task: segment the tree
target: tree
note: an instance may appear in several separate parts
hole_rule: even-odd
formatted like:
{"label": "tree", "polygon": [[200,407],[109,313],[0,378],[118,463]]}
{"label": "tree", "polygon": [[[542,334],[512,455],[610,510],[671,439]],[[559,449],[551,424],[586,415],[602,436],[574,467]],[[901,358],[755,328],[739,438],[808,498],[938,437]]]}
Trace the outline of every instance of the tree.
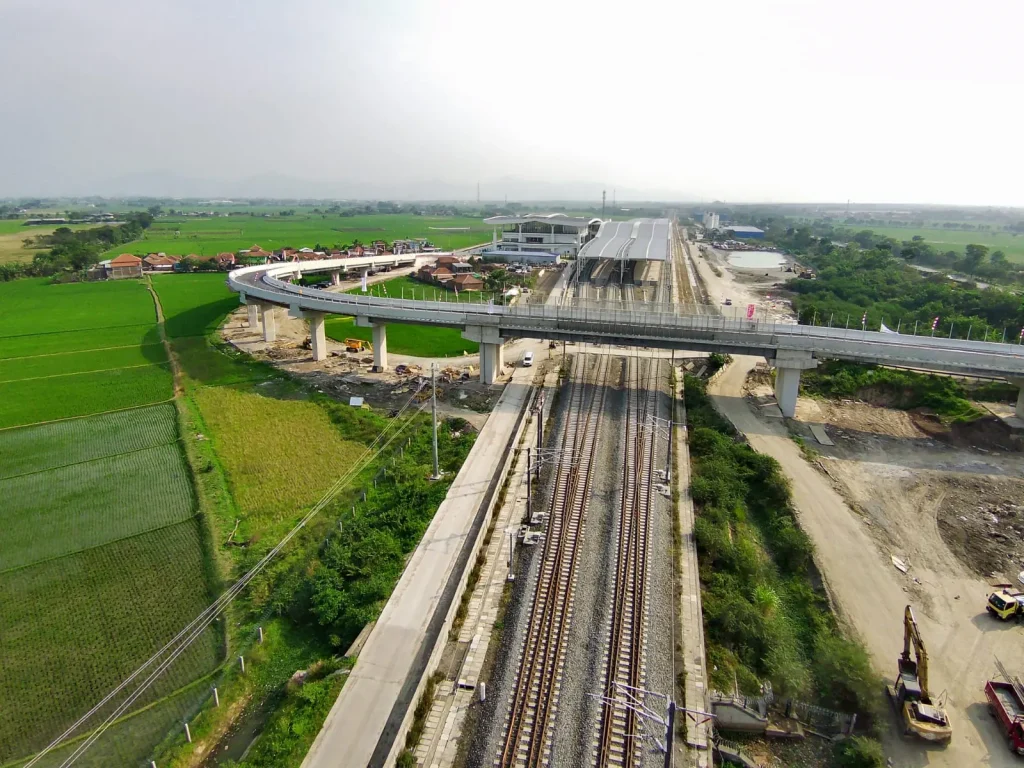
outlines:
{"label": "tree", "polygon": [[965,255],[963,260],[964,268],[972,277],[982,265],[987,257],[989,250],[987,246],[975,244],[968,244],[965,249]]}

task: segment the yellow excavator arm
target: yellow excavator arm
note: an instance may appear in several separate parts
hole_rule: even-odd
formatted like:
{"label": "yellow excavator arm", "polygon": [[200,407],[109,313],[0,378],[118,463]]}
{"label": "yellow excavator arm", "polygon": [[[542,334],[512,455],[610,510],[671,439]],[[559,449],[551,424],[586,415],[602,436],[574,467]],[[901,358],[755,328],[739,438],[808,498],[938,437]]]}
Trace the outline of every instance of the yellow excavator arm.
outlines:
{"label": "yellow excavator arm", "polygon": [[928,658],[927,651],[918,626],[911,606],[907,605],[905,609],[904,622],[904,647],[902,656],[904,660],[910,660],[910,649],[912,645],[916,659],[918,679],[924,698],[930,698],[928,686]]}

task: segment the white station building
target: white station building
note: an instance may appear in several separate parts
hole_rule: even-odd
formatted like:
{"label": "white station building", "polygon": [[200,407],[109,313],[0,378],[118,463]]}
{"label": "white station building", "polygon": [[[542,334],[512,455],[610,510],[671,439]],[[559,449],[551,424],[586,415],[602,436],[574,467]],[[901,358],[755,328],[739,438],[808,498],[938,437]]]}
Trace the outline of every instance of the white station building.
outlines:
{"label": "white station building", "polygon": [[522,253],[553,254],[559,257],[575,257],[585,243],[589,241],[598,231],[602,222],[598,218],[571,217],[561,213],[532,213],[519,216],[496,216],[483,220],[494,228],[492,246],[484,255]]}

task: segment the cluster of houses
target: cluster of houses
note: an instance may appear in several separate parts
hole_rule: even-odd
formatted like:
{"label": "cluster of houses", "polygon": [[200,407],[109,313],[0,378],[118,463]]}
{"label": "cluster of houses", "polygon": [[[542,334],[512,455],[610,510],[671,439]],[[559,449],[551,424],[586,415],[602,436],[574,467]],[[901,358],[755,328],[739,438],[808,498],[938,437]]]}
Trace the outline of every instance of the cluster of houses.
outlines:
{"label": "cluster of houses", "polygon": [[311,248],[283,248],[276,251],[267,251],[257,244],[236,253],[224,252],[209,257],[192,254],[185,256],[169,255],[165,253],[152,253],[142,257],[126,253],[98,263],[90,271],[90,276],[96,279],[140,278],[145,272],[187,271],[197,264],[208,264],[208,268],[227,270],[240,266],[260,265],[276,262],[292,262],[376,255],[412,253],[430,253],[438,250],[428,240],[394,240],[390,249],[385,241],[377,240],[367,245],[358,244],[348,249],[315,250]]}
{"label": "cluster of houses", "polygon": [[470,263],[462,261],[456,256],[440,256],[433,265],[424,265],[415,274],[416,279],[426,283],[461,292],[466,291],[483,291],[484,283],[480,278],[473,274],[473,267]]}

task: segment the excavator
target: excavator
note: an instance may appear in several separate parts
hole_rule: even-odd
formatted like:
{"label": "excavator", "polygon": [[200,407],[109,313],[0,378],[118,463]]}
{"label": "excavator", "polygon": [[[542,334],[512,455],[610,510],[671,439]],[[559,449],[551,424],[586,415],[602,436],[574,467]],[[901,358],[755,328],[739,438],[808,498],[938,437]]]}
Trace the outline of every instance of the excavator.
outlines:
{"label": "excavator", "polygon": [[[903,724],[905,735],[913,735],[928,741],[945,744],[952,738],[952,728],[941,702],[934,702],[929,694],[928,683],[928,655],[911,606],[907,604],[904,615],[904,640],[903,651],[898,660],[898,676],[895,685],[886,687],[887,694]],[[915,659],[911,659],[910,647],[913,646]]]}

